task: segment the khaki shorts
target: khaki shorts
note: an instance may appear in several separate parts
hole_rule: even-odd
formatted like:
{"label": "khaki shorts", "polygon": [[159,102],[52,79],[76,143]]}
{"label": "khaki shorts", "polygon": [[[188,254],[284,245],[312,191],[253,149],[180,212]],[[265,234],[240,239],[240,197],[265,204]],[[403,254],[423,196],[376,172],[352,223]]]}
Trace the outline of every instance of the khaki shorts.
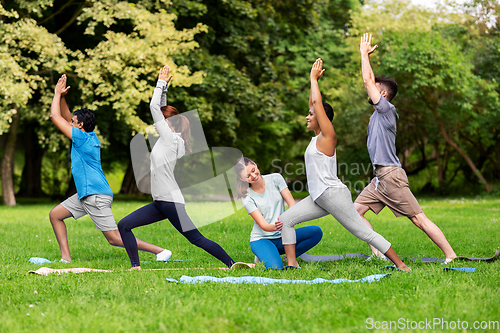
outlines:
{"label": "khaki shorts", "polygon": [[90,195],[78,200],[78,194],[73,195],[60,204],[70,212],[75,220],[88,214],[95,224],[96,229],[103,231],[117,230],[117,226],[111,209],[111,205],[113,201],[113,197],[106,195]]}
{"label": "khaki shorts", "polygon": [[372,179],[371,183],[367,186],[364,189],[354,202],[360,204],[367,206],[377,215],[386,205],[393,212],[396,217],[406,216],[410,218],[422,212],[422,210],[413,194],[410,190],[406,173],[403,168],[394,166],[378,167],[375,171],[376,177]]}

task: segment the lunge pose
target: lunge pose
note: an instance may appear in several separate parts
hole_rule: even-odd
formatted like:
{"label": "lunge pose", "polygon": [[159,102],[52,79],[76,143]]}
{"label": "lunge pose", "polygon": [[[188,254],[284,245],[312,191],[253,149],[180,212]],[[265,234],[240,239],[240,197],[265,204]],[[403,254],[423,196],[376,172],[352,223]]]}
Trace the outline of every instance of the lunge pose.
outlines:
{"label": "lunge pose", "polygon": [[[259,260],[263,262],[266,268],[283,269],[283,262],[280,256],[285,253],[281,238],[282,223],[277,218],[285,211],[284,200],[290,208],[295,205],[295,201],[291,194],[283,177],[277,173],[261,175],[256,163],[247,158],[243,157],[236,161],[234,168],[237,177],[238,193],[247,211],[255,221],[253,227],[250,238],[250,248]],[[299,256],[318,244],[322,237],[322,230],[317,226],[306,226],[296,230],[297,243],[296,248],[296,256]]]}
{"label": "lunge pose", "polygon": [[283,223],[282,232],[282,238],[289,265],[297,266],[295,253],[297,240],[294,226],[299,223],[331,214],[338,222],[356,237],[372,245],[393,261],[397,268],[407,271],[411,271],[399,258],[387,240],[367,226],[356,211],[352,202],[350,190],[337,178],[336,148],[337,142],[336,134],[332,124],[333,110],[329,104],[323,103],[318,83],[318,79],[322,76],[324,71],[321,59],[317,59],[313,65],[310,73],[311,87],[309,105],[310,109],[307,118],[307,128],[313,130],[315,134],[305,152],[306,175],[310,195],[281,215],[279,219]]}
{"label": "lunge pose", "polygon": [[[64,219],[73,216],[74,220],[89,214],[97,229],[101,230],[110,244],[116,246],[123,246],[122,240],[119,233],[112,213],[111,206],[113,199],[113,194],[106,179],[101,167],[101,159],[100,142],[93,130],[96,124],[94,113],[86,108],[75,111],[72,117],[64,97],[70,88],[66,86],[67,75],[63,75],[56,84],[54,97],[51,107],[51,120],[63,134],[72,141],[71,158],[71,168],[76,187],[78,192],[52,209],[49,215],[51,223],[61,250],[61,261],[70,263],[71,259]],[[138,249],[157,254],[157,260],[167,260],[172,255],[170,251],[137,239]]]}
{"label": "lunge pose", "polygon": [[204,237],[197,229],[185,211],[185,203],[184,198],[174,176],[174,170],[177,160],[184,156],[186,150],[190,151],[190,129],[188,119],[180,114],[174,107],[166,105],[166,97],[168,84],[172,77],[169,73],[169,66],[165,66],[160,70],[159,77],[150,104],[150,108],[156,129],[160,137],[152,149],[150,157],[151,161],[151,190],[153,202],[133,212],[121,220],[118,225],[119,230],[132,265],[132,269],[140,269],[140,263],[138,253],[138,245],[131,229],[167,219],[186,238],[193,244],[201,248],[221,261],[230,268],[234,263],[231,257],[216,243]]}
{"label": "lunge pose", "polygon": [[[370,209],[377,215],[385,206],[389,207],[396,217],[406,216],[418,227],[426,233],[429,237],[444,253],[446,263],[454,259],[456,255],[440,228],[425,216],[409,187],[407,176],[396,154],[396,124],[399,117],[393,104],[390,103],[397,93],[398,85],[394,79],[386,77],[375,77],[370,62],[370,55],[378,46],[371,46],[372,36],[366,33],[361,37],[360,49],[362,73],[364,84],[369,97],[369,103],[373,105],[375,110],[370,118],[368,129],[367,147],[376,176],[357,198],[354,204],[357,211],[367,225],[372,228],[371,223],[363,216]],[[379,255],[372,246],[372,252]]]}

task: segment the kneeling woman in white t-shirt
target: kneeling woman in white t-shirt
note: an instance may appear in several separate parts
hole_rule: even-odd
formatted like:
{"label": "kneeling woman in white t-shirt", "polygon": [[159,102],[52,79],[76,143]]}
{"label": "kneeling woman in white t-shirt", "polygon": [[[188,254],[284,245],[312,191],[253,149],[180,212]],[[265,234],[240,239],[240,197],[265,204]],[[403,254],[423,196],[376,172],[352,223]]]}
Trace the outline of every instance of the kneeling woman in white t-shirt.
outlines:
{"label": "kneeling woman in white t-shirt", "polygon": [[[237,176],[238,188],[238,194],[249,214],[255,221],[251,234],[250,243],[252,251],[264,264],[266,268],[283,269],[283,263],[280,255],[286,254],[281,239],[281,231],[282,224],[277,218],[285,211],[284,202],[285,200],[290,208],[295,204],[294,200],[283,177],[277,173],[261,175],[256,163],[247,158],[243,157],[235,161],[234,170]],[[317,226],[306,226],[296,230],[297,241],[296,246],[296,256],[299,256],[318,244],[322,237],[322,230]]]}

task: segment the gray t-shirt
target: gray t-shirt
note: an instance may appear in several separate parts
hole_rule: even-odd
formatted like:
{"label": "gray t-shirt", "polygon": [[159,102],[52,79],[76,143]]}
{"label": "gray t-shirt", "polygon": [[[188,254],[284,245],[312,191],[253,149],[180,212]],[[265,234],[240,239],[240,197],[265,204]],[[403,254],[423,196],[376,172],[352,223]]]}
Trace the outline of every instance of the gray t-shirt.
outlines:
{"label": "gray t-shirt", "polygon": [[[284,200],[281,194],[281,191],[288,187],[282,175],[274,172],[273,174],[264,175],[263,178],[265,182],[265,191],[262,193],[255,192],[249,187],[247,197],[242,198],[242,202],[248,213],[249,214],[257,210],[258,209],[268,224],[273,224],[277,221],[279,216],[285,211]],[[250,242],[262,239],[275,239],[281,237],[281,231],[273,231],[269,232],[265,231],[255,222],[251,233]]]}
{"label": "gray t-shirt", "polygon": [[397,128],[396,123],[399,118],[395,107],[382,96],[381,97],[378,103],[374,105],[376,109],[370,118],[368,129],[368,133],[367,146],[371,161],[374,168],[378,165],[383,166],[401,166],[400,162],[396,154],[396,148],[395,144]]}

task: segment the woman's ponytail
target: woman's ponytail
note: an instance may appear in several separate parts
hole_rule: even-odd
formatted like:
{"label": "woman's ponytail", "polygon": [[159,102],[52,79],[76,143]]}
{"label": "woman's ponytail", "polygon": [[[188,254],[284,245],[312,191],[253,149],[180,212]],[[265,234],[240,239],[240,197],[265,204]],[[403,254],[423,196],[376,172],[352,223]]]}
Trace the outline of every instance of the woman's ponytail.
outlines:
{"label": "woman's ponytail", "polygon": [[173,128],[176,132],[181,133],[181,137],[185,143],[185,147],[188,152],[192,152],[191,147],[190,136],[191,138],[190,125],[189,120],[184,116],[179,114],[178,110],[172,106],[168,105],[161,108],[161,110],[165,118],[175,117],[168,120],[172,123]]}

